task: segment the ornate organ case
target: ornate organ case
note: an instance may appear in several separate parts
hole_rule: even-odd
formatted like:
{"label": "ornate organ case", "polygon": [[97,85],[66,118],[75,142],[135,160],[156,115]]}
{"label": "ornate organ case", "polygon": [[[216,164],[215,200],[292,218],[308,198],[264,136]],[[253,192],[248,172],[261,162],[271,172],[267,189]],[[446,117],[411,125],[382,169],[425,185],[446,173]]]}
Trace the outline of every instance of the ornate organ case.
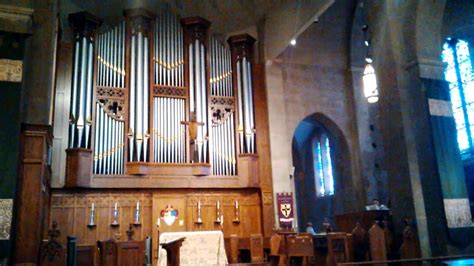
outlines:
{"label": "ornate organ case", "polygon": [[[101,19],[85,12],[70,14],[69,19],[74,32],[74,40],[69,51],[72,56],[72,62],[63,63],[66,67],[58,69],[58,75],[70,77],[70,91],[69,108],[62,108],[69,116],[65,157],[65,188],[55,189],[52,196],[51,219],[67,226],[65,234],[79,235],[79,243],[87,244],[113,237],[117,234],[125,235],[126,226],[116,226],[134,221],[135,205],[139,201],[142,205],[140,236],[154,235],[155,223],[166,206],[170,204],[179,209],[181,221],[167,230],[198,230],[223,229],[225,235],[236,234],[247,237],[253,233],[270,234],[273,224],[272,184],[269,163],[268,126],[263,66],[254,63],[253,55],[255,39],[246,34],[230,37],[223,43],[209,33],[211,22],[199,17],[179,18],[168,12],[155,15],[143,9],[124,10],[124,20],[115,25],[101,25]],[[91,203],[96,205],[95,216],[97,227],[87,227],[85,223],[91,215]],[[118,213],[117,224],[111,227],[111,219]],[[69,52],[60,46],[60,56]],[[116,202],[119,207],[116,214],[113,207]],[[56,153],[63,154],[64,148]]]}

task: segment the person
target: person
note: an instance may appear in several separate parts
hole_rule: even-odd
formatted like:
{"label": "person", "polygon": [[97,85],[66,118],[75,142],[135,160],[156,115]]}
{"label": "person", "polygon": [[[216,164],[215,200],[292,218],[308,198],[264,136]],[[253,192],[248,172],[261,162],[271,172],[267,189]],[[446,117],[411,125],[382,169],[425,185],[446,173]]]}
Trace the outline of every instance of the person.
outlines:
{"label": "person", "polygon": [[390,210],[384,205],[379,203],[381,202],[376,198],[375,197],[372,201],[372,205],[370,205],[366,206],[366,210]]}
{"label": "person", "polygon": [[313,224],[310,222],[309,221],[306,225],[306,233],[308,233],[314,235],[316,234],[314,228],[313,229]]}

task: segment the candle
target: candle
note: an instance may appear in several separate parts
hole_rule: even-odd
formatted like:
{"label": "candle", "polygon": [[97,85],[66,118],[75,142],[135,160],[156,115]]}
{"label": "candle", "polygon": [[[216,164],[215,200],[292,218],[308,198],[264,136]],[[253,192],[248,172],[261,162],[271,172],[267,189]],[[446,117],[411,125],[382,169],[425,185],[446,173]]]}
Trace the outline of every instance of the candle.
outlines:
{"label": "candle", "polygon": [[217,204],[217,209],[221,208],[220,207],[220,201],[218,199]]}
{"label": "candle", "polygon": [[92,203],[91,211],[94,211],[95,207],[94,203]]}
{"label": "candle", "polygon": [[118,208],[117,202],[115,202],[114,210],[117,210]]}
{"label": "candle", "polygon": [[222,226],[224,222],[223,215],[221,215],[221,224]]}
{"label": "candle", "polygon": [[202,202],[198,201],[198,209],[201,209],[201,203]]}
{"label": "candle", "polygon": [[139,210],[140,206],[139,205],[139,201],[137,201],[136,208],[137,212]]}
{"label": "candle", "polygon": [[159,228],[160,226],[160,218],[157,218],[156,226],[157,225]]}
{"label": "candle", "polygon": [[239,207],[238,200],[236,200],[235,203],[235,208],[238,209]]}

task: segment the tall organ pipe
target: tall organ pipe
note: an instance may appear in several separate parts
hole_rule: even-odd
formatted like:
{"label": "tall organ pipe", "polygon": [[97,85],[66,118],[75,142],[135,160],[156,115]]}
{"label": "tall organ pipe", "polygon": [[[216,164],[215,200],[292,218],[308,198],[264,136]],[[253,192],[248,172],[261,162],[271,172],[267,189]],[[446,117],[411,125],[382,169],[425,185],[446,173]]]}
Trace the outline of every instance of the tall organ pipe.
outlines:
{"label": "tall organ pipe", "polygon": [[91,137],[90,123],[92,120],[92,108],[90,108],[92,101],[92,85],[93,81],[92,76],[94,64],[93,65],[94,45],[94,31],[101,23],[100,19],[88,13],[81,12],[69,15],[69,22],[74,31],[74,52],[73,63],[71,96],[70,109],[69,144],[69,148],[84,148],[89,149],[91,146],[89,141]]}

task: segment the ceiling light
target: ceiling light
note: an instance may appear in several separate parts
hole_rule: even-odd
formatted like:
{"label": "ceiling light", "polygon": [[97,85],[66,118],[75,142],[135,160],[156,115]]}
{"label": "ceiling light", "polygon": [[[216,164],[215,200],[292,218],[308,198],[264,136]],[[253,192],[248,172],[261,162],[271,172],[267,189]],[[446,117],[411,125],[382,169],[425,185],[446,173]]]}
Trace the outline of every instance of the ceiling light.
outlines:
{"label": "ceiling light", "polygon": [[291,39],[290,44],[293,46],[297,45],[296,44],[296,39]]}

